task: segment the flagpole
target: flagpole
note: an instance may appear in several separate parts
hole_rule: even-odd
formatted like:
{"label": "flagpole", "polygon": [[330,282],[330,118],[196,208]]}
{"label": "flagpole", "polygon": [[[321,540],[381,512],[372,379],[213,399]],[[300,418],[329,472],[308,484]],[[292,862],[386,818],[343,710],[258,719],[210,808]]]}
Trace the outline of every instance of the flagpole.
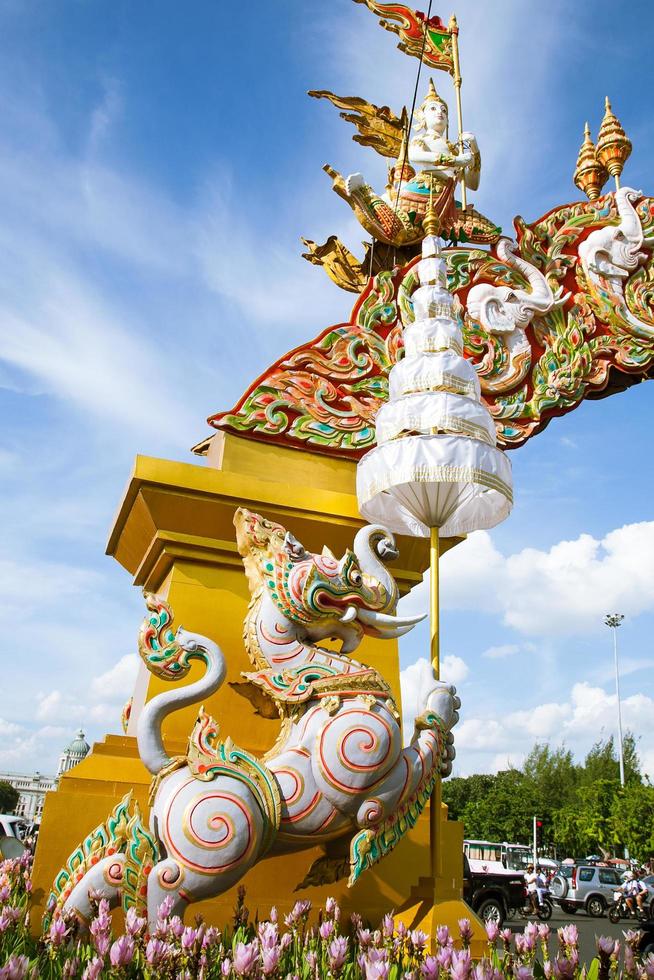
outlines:
{"label": "flagpole", "polygon": [[[436,681],[440,680],[440,638],[439,609],[439,563],[440,551],[439,528],[434,526],[430,530],[430,650],[432,670]],[[440,777],[437,777],[433,789],[430,802],[430,853],[431,875],[434,880],[441,876],[441,842],[440,838],[441,804],[442,798]]]}
{"label": "flagpole", "polygon": [[[459,142],[460,150],[463,151],[463,144],[462,135],[463,131],[462,118],[461,87],[462,80],[460,70],[458,43],[458,25],[455,15],[453,14],[448,25],[451,33],[452,43],[453,77],[453,82],[455,89],[457,111]],[[467,191],[464,172],[460,177],[461,187],[461,203],[464,211],[467,207]]]}

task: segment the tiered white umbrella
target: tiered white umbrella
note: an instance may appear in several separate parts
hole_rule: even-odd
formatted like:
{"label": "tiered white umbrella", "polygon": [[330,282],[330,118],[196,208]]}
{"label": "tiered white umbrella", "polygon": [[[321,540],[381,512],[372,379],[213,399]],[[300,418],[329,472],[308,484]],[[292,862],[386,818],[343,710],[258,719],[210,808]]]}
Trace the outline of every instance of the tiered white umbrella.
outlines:
{"label": "tiered white umbrella", "polygon": [[[357,495],[362,516],[400,533],[431,537],[431,574],[430,597],[432,666],[437,681],[440,675],[439,646],[439,534],[450,537],[493,527],[507,517],[512,507],[512,477],[509,459],[497,448],[495,425],[481,398],[479,382],[474,368],[464,357],[459,301],[448,291],[446,261],[442,258],[435,215],[429,212],[424,223],[426,233],[417,270],[420,284],[412,296],[412,315],[403,316],[405,356],[389,372],[389,401],[379,409],[376,418],[377,447],[363,456],[357,467]],[[432,876],[437,877],[440,865],[437,829],[440,816],[440,785],[438,781],[432,802]]]}

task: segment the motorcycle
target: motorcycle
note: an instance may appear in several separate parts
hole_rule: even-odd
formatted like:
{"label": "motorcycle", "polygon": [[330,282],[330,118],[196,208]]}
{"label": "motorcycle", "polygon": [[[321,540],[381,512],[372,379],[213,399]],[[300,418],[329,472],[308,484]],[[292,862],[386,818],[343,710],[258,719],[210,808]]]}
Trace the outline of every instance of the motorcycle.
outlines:
{"label": "motorcycle", "polygon": [[[551,918],[553,911],[553,904],[548,890],[542,888],[541,892],[542,896],[538,904],[538,908],[536,914],[541,921],[547,921]],[[535,912],[530,908],[522,908],[520,911],[521,916],[529,919],[533,918]]]}
{"label": "motorcycle", "polygon": [[639,921],[643,921],[651,918],[652,906],[645,905],[641,910],[638,906],[633,910],[629,907],[625,896],[620,890],[614,893],[614,903],[608,907],[607,914],[610,921],[614,924],[619,923],[621,919],[633,919]]}

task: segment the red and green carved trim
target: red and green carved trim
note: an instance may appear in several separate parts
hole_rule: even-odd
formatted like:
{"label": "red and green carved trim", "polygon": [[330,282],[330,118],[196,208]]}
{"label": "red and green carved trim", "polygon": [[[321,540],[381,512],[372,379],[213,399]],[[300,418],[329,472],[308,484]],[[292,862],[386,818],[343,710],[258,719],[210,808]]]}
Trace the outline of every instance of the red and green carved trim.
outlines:
{"label": "red and green carved trim", "polygon": [[[650,246],[647,259],[625,285],[626,310],[611,296],[590,290],[578,257],[578,247],[594,229],[619,224],[613,193],[592,202],[580,202],[558,207],[529,225],[518,217],[515,226],[520,255],[541,270],[552,286],[570,294],[565,304],[534,320],[525,332],[530,346],[509,383],[505,379],[508,357],[506,336],[490,334],[466,316],[464,324],[465,356],[475,365],[479,376],[484,400],[496,422],[499,445],[508,449],[522,445],[555,418],[575,409],[585,397],[602,398],[654,374],[654,256]],[[210,426],[243,436],[356,461],[375,444],[374,418],[381,403],[387,399],[387,374],[403,351],[399,309],[411,303],[406,291],[407,278],[417,259],[401,269],[382,273],[370,280],[354,307],[350,322],[328,328],[312,341],[286,354],[250,386],[233,409],[209,417]],[[449,285],[465,306],[469,287],[482,282],[524,288],[528,284],[492,250],[461,247],[447,250]],[[635,205],[646,236],[654,232],[654,199],[644,197]],[[629,313],[653,327],[644,335],[629,329]]]}

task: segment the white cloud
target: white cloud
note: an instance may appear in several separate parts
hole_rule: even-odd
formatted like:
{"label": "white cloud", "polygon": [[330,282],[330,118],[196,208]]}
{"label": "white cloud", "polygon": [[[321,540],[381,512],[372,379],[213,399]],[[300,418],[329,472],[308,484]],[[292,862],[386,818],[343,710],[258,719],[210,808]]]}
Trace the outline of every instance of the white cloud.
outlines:
{"label": "white cloud", "polygon": [[136,654],[126,654],[110,669],[92,680],[90,692],[93,697],[109,699],[121,699],[125,700],[131,695],[138,670],[139,659]]}
{"label": "white cloud", "polygon": [[[582,758],[595,741],[614,735],[617,728],[617,697],[598,686],[583,682],[574,684],[566,701],[538,704],[498,717],[466,717],[465,698],[462,709],[463,719],[454,731],[458,755],[457,771],[495,771],[499,768],[506,768],[506,759],[514,760],[523,758],[536,741],[568,745],[578,758]],[[623,729],[635,732],[645,772],[654,773],[654,699],[641,693],[621,699]],[[475,753],[474,764],[470,754]]]}
{"label": "white cloud", "polygon": [[632,617],[654,610],[654,522],[640,522],[615,529],[600,540],[586,533],[571,541],[561,541],[545,551],[530,547],[507,557],[498,551],[487,532],[478,532],[443,557],[443,603],[446,608],[477,609],[501,615],[505,624],[527,635],[569,635],[593,633],[601,631],[603,618],[607,611],[618,609]]}
{"label": "white cloud", "polygon": [[482,656],[489,659],[503,659],[515,655],[520,652],[523,647],[519,644],[501,644],[503,645],[491,646],[482,652]]}

